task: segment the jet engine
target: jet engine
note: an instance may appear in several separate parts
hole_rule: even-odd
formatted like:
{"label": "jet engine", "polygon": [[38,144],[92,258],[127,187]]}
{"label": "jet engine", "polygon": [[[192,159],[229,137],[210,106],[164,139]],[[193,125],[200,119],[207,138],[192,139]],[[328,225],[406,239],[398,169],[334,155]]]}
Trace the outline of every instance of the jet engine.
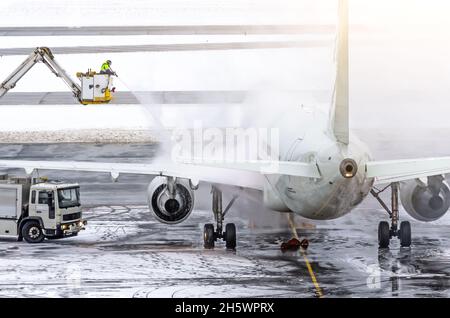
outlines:
{"label": "jet engine", "polygon": [[148,201],[150,210],[157,220],[163,223],[172,224],[176,224],[182,222],[189,216],[193,209],[194,203],[194,195],[190,181],[186,179],[182,179],[158,176],[154,178],[148,187]]}
{"label": "jet engine", "polygon": [[450,192],[449,187],[442,176],[428,177],[427,184],[417,179],[400,183],[401,187],[400,196],[402,204],[404,208],[410,216],[420,221],[428,222],[436,220],[442,217],[448,210],[450,206]]}

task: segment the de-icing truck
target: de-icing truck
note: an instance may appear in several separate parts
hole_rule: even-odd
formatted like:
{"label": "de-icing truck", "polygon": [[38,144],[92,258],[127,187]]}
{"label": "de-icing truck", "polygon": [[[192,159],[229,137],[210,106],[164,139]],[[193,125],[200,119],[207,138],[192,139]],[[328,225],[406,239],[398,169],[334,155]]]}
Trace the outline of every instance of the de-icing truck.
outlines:
{"label": "de-icing truck", "polygon": [[78,184],[74,183],[65,183],[58,181],[51,181],[29,177],[9,177],[6,175],[0,175],[0,236],[15,236],[20,240],[24,239],[29,243],[37,243],[41,242],[46,238],[50,239],[76,236],[80,230],[83,230],[87,222],[82,219],[82,211],[80,201],[80,188]]}

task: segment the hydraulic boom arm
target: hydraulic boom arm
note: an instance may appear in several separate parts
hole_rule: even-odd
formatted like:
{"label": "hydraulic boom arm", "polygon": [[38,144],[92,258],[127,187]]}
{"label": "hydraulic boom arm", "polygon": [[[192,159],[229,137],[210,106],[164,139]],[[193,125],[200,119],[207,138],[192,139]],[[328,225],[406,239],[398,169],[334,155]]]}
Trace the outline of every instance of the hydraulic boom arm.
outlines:
{"label": "hydraulic boom arm", "polygon": [[70,88],[76,98],[81,102],[81,87],[70,78],[67,74],[65,70],[61,68],[55,60],[53,55],[50,49],[46,47],[39,47],[34,50],[20,66],[12,72],[0,86],[0,97],[6,94],[10,89],[14,88],[16,84],[36,63],[41,62],[45,64],[56,76],[61,78]]}

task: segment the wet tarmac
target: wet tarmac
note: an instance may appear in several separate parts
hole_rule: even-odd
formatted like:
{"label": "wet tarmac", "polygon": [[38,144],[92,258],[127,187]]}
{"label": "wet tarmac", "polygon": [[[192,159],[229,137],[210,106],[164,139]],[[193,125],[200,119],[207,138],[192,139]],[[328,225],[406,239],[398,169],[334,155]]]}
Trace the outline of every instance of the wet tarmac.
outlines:
{"label": "wet tarmac", "polygon": [[[76,181],[81,184],[85,218],[89,222],[86,230],[76,237],[33,245],[7,238],[0,239],[0,296],[7,297],[244,297],[318,297],[319,290],[326,297],[450,297],[450,244],[448,232],[450,221],[448,216],[434,223],[422,223],[412,220],[401,210],[401,218],[412,222],[413,236],[412,248],[400,248],[398,241],[393,241],[390,250],[379,250],[377,244],[377,225],[380,220],[387,220],[387,216],[372,198],[368,198],[359,208],[341,219],[324,222],[314,222],[315,227],[298,227],[298,234],[311,242],[305,254],[300,251],[281,253],[280,244],[292,236],[281,215],[270,213],[259,207],[257,193],[254,201],[247,199],[239,201],[227,217],[227,222],[235,222],[238,229],[238,246],[236,251],[227,251],[221,242],[212,250],[204,250],[202,244],[202,229],[204,224],[212,221],[207,187],[200,188],[196,208],[186,222],[175,226],[167,226],[154,220],[148,210],[145,193],[150,177],[123,175],[118,183],[111,183],[108,174],[79,173],[67,172],[54,174],[45,172],[47,176]],[[117,145],[62,144],[58,145],[0,145],[0,159],[34,159],[77,160],[139,162],[149,162],[156,150],[154,145],[139,144]],[[310,264],[319,286],[314,285],[306,265],[307,260]],[[299,218],[296,223],[305,222]],[[17,174],[21,171],[8,171]]]}

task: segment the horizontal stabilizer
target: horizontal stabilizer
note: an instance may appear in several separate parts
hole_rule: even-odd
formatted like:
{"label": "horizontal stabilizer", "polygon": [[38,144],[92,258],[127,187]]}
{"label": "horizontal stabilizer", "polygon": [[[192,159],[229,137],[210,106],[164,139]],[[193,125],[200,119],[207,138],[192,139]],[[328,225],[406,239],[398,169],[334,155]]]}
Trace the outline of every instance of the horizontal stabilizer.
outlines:
{"label": "horizontal stabilizer", "polygon": [[264,175],[270,175],[274,174],[295,176],[313,178],[320,178],[321,176],[317,165],[313,163],[309,163],[285,161],[275,161],[251,160],[240,162],[228,162],[221,160],[216,161],[210,160],[200,161],[202,160],[189,159],[191,160],[178,160],[186,164],[198,165],[228,169],[248,171],[258,172]]}
{"label": "horizontal stabilizer", "polygon": [[408,159],[402,160],[375,161],[366,163],[366,173],[368,178],[374,178],[377,183],[386,183],[397,182],[406,180],[450,173],[450,157],[439,157],[435,158]]}

